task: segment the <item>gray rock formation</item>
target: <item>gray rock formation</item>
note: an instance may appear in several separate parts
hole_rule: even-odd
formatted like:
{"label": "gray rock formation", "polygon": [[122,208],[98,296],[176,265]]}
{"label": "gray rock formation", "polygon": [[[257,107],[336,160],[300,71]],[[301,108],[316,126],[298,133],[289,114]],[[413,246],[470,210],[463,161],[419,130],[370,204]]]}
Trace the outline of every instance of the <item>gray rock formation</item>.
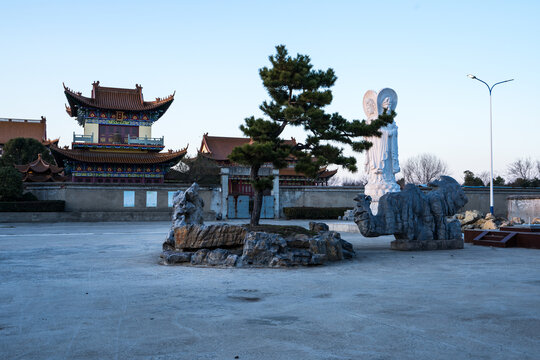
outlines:
{"label": "gray rock formation", "polygon": [[179,190],[174,193],[173,198],[173,203],[172,226],[166,241],[169,247],[173,247],[175,240],[174,230],[183,226],[190,224],[196,224],[201,225],[204,223],[203,214],[204,201],[200,197],[198,193],[199,187],[197,183],[193,183],[186,191]]}
{"label": "gray rock formation", "polygon": [[326,223],[318,222],[309,222],[309,227],[310,231],[319,232],[329,231],[329,227]]}
{"label": "gray rock formation", "polygon": [[179,191],[174,194],[173,201],[174,206],[172,220],[172,226],[167,238],[163,245],[163,252],[161,256],[166,264],[188,263],[192,265],[219,266],[233,267],[240,266],[275,267],[301,265],[318,265],[328,261],[336,261],[352,257],[354,252],[351,244],[341,239],[339,233],[328,231],[328,225],[323,223],[310,223],[310,229],[320,233],[316,236],[311,238],[304,234],[298,234],[289,238],[284,238],[276,234],[271,234],[260,232],[251,232],[246,228],[241,226],[222,224],[207,226],[203,224],[203,208],[204,204],[198,193],[198,185],[195,183],[185,191]]}
{"label": "gray rock formation", "polygon": [[[261,267],[278,267],[304,265],[319,265],[329,261],[337,261],[351,258],[355,255],[352,245],[341,238],[339,233],[331,231],[323,231],[313,238],[303,234],[299,234],[285,238],[279,235],[261,232],[251,232],[241,227],[224,224],[209,226],[187,225],[181,228],[175,229],[176,247],[171,251],[167,241],[164,245],[164,251],[161,256],[166,264],[188,263],[194,265],[234,267],[246,266]],[[218,234],[231,234],[235,234],[226,241],[220,241]],[[230,231],[231,228],[241,229],[241,231]],[[184,234],[188,234],[186,240],[181,239]],[[200,235],[207,233],[207,237]],[[221,247],[216,247],[219,243]]]}
{"label": "gray rock formation", "polygon": [[[376,216],[372,214],[370,207],[371,198],[360,193],[356,198],[357,205],[354,211],[354,217],[361,233],[367,237],[373,237],[393,234],[397,240],[392,243],[392,248],[400,250],[416,250],[454,248],[463,248],[460,223],[457,219],[449,218],[467,203],[467,199],[460,185],[452,177],[442,176],[428,185],[431,189],[426,195],[416,185],[408,184],[401,192],[385,194],[380,198],[378,212]],[[425,244],[426,241],[457,240],[440,242],[437,246]]]}

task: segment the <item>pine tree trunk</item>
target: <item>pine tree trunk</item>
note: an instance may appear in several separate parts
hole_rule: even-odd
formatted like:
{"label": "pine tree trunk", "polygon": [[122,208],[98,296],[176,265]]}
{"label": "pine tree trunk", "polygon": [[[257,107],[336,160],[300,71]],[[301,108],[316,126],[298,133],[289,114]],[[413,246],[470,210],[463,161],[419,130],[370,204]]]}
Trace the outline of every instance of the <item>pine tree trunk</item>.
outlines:
{"label": "pine tree trunk", "polygon": [[[262,203],[263,191],[256,189],[252,184],[254,195],[254,200],[253,207],[250,220],[250,226],[258,226],[260,218],[261,213]],[[251,166],[251,172],[250,177],[252,181],[256,181],[259,177],[258,174],[260,166]]]}

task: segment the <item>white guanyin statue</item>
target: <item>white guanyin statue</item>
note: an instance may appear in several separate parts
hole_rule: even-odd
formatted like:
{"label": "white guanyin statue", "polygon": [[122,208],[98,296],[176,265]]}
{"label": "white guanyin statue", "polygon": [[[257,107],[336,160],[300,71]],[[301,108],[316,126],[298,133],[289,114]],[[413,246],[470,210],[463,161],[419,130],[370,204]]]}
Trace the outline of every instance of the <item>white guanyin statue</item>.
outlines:
{"label": "white guanyin statue", "polygon": [[[368,182],[365,187],[365,195],[369,195],[372,199],[371,206],[372,213],[376,215],[378,208],[378,201],[381,196],[387,193],[400,191],[400,188],[395,179],[395,174],[400,171],[398,156],[398,144],[397,140],[398,132],[398,128],[395,122],[380,129],[381,137],[368,137],[367,140],[374,144],[366,153],[365,170],[368,176]],[[397,105],[397,94],[393,89],[385,88],[378,93],[372,90],[368,90],[365,94],[363,100],[363,105],[365,113],[367,117],[366,121],[369,123],[377,118],[386,109],[387,113],[394,111]]]}

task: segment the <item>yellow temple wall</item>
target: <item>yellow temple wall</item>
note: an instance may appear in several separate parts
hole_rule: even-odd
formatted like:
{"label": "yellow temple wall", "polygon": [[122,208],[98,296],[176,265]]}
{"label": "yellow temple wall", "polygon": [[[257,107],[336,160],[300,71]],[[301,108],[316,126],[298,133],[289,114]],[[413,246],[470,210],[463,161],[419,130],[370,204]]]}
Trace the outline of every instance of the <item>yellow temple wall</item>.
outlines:
{"label": "yellow temple wall", "polygon": [[139,137],[143,137],[144,138],[145,136],[149,138],[151,138],[151,126],[139,126]]}
{"label": "yellow temple wall", "polygon": [[99,138],[99,124],[85,124],[84,129],[84,135],[90,135],[93,133],[95,143],[98,143],[99,141],[98,136]]}

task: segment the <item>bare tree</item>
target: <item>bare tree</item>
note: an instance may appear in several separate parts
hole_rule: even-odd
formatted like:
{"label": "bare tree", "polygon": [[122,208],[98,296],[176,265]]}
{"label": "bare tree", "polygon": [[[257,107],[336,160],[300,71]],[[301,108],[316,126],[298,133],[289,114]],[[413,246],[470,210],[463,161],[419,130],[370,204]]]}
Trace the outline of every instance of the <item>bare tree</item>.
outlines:
{"label": "bare tree", "polygon": [[536,165],[530,158],[524,158],[522,159],[518,159],[508,165],[507,172],[508,174],[513,180],[518,179],[530,180],[534,178],[538,169],[534,169],[539,167],[538,160]]}
{"label": "bare tree", "polygon": [[329,180],[329,186],[364,186],[367,182],[368,178],[367,174],[360,172],[353,173],[345,169],[340,168],[337,174]]}
{"label": "bare tree", "polygon": [[478,176],[482,181],[485,186],[488,186],[490,183],[490,172],[488,171],[482,171]]}
{"label": "bare tree", "polygon": [[434,155],[425,153],[408,159],[401,168],[404,178],[406,183],[422,184],[426,184],[436,179],[440,176],[448,173],[448,167],[446,163]]}

